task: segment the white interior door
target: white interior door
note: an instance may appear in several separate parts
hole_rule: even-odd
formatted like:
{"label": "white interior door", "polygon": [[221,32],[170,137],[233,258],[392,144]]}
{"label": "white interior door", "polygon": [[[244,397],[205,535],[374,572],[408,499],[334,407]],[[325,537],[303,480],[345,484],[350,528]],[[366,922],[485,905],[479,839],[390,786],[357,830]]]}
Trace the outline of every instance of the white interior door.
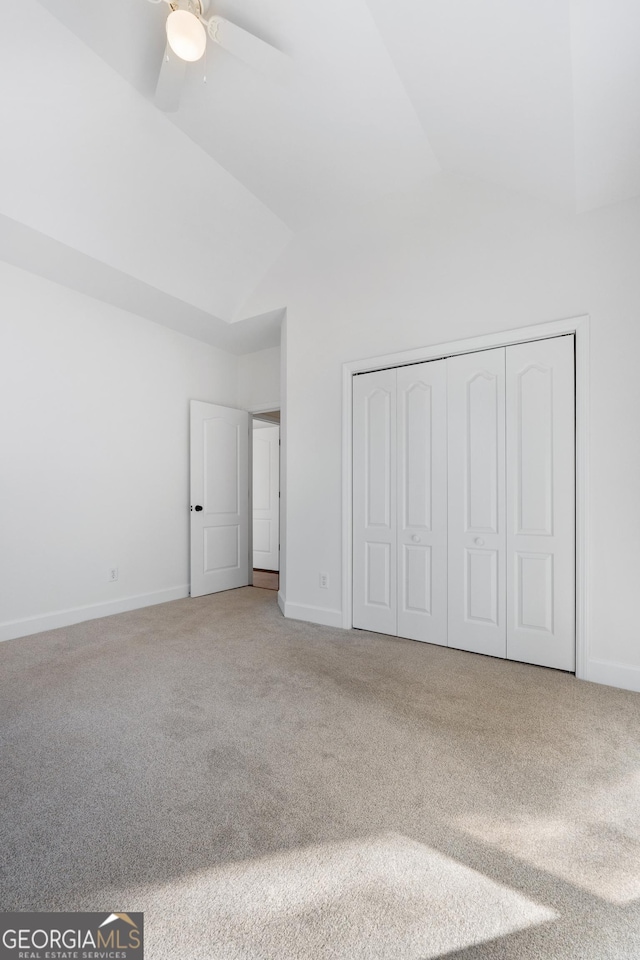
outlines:
{"label": "white interior door", "polygon": [[507,656],[512,659],[571,671],[575,670],[575,483],[574,336],[563,337],[509,346],[506,351],[507,469],[507,611],[508,617]]}
{"label": "white interior door", "polygon": [[505,530],[505,348],[451,357],[448,361],[448,494],[449,646],[499,657],[506,657]]}
{"label": "white interior door", "polygon": [[276,425],[265,426],[254,423],[253,434],[253,568],[277,571],[279,567],[279,444],[280,428]]}
{"label": "white interior door", "polygon": [[396,573],[397,568],[396,501],[396,370],[385,370],[353,377],[353,626],[360,628],[394,635],[397,631]]}
{"label": "white interior door", "polygon": [[445,645],[447,642],[447,360],[440,360],[398,368],[397,374],[397,439],[398,461],[397,498],[398,508],[398,636]]}
{"label": "white interior door", "polygon": [[249,581],[248,539],[249,531],[249,486],[248,461],[249,427],[248,414],[244,411],[199,401],[191,401],[191,594],[195,597],[247,585]]}

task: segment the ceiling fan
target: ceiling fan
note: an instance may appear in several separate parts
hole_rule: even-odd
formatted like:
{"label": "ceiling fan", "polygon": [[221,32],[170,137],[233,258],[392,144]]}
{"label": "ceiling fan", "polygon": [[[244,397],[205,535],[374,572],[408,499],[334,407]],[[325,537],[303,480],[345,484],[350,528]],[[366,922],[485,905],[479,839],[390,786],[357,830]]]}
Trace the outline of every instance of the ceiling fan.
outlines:
{"label": "ceiling fan", "polygon": [[155,93],[155,102],[160,109],[169,112],[178,110],[187,64],[198,61],[204,55],[207,44],[207,37],[253,68],[277,80],[285,79],[290,62],[286,55],[249,32],[218,15],[207,16],[210,0],[148,0],[153,4],[165,3],[171,8],[166,23],[167,43]]}

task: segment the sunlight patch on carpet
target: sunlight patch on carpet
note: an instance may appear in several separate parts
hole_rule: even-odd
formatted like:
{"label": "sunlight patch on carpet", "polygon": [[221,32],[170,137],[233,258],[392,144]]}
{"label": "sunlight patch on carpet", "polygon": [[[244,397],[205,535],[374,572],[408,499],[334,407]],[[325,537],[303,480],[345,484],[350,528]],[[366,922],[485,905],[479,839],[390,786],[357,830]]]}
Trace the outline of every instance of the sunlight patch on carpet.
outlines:
{"label": "sunlight patch on carpet", "polygon": [[525,812],[510,819],[472,816],[459,819],[455,825],[474,838],[612,903],[625,904],[640,899],[640,774],[634,774],[604,788],[587,793],[579,800],[575,798],[568,809],[551,816],[533,816]]}
{"label": "sunlight patch on carpet", "polygon": [[241,960],[245,958],[277,958],[281,960],[363,960],[374,957],[378,960],[427,960],[556,919],[553,911],[422,844],[394,833],[356,841],[295,849],[258,860],[235,863],[163,886],[138,890],[135,898],[144,903],[147,943],[153,957],[188,955],[193,960],[215,956],[217,960]]}

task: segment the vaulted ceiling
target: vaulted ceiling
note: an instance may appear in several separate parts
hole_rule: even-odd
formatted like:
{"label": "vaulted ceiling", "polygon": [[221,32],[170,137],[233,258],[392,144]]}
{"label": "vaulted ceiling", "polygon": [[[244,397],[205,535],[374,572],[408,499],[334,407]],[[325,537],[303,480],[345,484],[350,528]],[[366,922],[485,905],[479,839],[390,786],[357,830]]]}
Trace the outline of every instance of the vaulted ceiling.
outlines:
{"label": "vaulted ceiling", "polygon": [[292,75],[283,83],[270,80],[210,43],[205,61],[189,66],[179,112],[165,115],[154,106],[153,95],[164,48],[167,6],[142,0],[20,0],[3,10],[0,52],[2,147],[0,154],[0,257],[239,353],[276,342],[279,316],[235,324],[242,304],[300,230],[320,217],[342,215],[398,189],[407,190],[442,171],[490,181],[578,213],[640,194],[640,5],[634,0],[360,0],[217,0],[213,9],[290,54]]}

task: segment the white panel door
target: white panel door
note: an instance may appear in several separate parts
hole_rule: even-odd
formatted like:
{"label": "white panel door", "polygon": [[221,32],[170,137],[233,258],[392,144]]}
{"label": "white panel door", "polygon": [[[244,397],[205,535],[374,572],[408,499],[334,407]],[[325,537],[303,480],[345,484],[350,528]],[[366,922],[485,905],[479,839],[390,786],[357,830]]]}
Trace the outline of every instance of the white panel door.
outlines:
{"label": "white panel door", "polygon": [[448,570],[449,646],[499,657],[506,657],[505,528],[505,348],[448,358],[448,386]]}
{"label": "white panel door", "polygon": [[397,576],[396,493],[396,369],[360,375],[353,378],[353,626],[389,634],[397,634],[396,580]]}
{"label": "white panel door", "polygon": [[248,543],[249,525],[249,490],[248,459],[249,429],[248,414],[244,411],[199,401],[191,401],[191,596],[195,597],[247,585],[249,581]]}
{"label": "white panel door", "polygon": [[253,484],[252,488],[253,510],[253,568],[277,571],[279,567],[279,438],[280,430],[279,426],[253,426]]}
{"label": "white panel door", "polygon": [[571,671],[575,670],[575,479],[574,336],[563,337],[515,345],[506,348],[507,444],[507,656],[512,659]]}
{"label": "white panel door", "polygon": [[398,636],[443,645],[447,644],[447,395],[446,359],[398,368],[397,374],[397,431],[398,467],[397,493],[398,511]]}

